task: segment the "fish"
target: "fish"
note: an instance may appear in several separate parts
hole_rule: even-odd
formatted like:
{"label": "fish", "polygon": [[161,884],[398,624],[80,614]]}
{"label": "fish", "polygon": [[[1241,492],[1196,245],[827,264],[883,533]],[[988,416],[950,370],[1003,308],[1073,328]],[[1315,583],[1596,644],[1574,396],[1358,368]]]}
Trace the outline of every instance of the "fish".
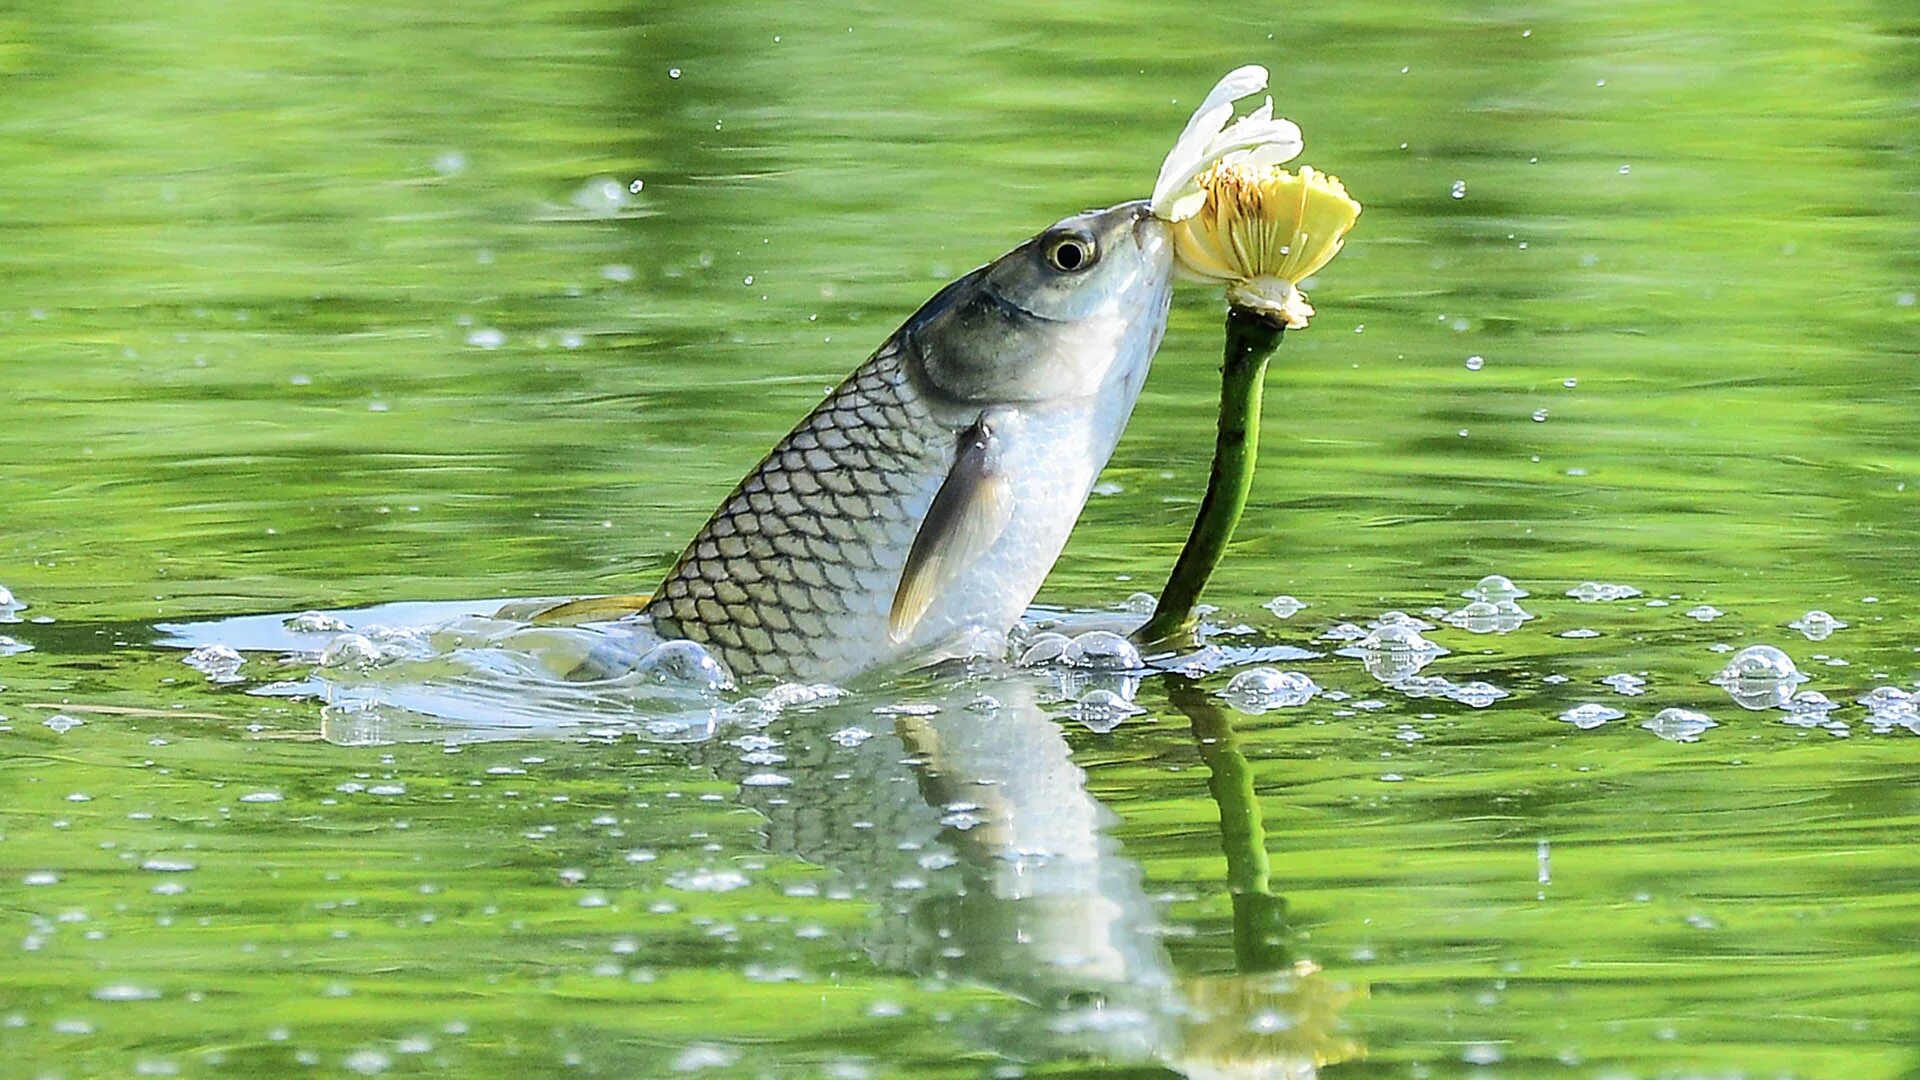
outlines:
{"label": "fish", "polygon": [[739,678],[841,683],[878,669],[928,664],[977,649],[981,634],[1004,636],[1023,614],[1052,568],[1128,421],[1166,326],[1174,264],[1169,226],[1141,200],[1068,216],[940,290],[816,407],[741,481],[689,543],[643,608],[659,634],[700,642]]}

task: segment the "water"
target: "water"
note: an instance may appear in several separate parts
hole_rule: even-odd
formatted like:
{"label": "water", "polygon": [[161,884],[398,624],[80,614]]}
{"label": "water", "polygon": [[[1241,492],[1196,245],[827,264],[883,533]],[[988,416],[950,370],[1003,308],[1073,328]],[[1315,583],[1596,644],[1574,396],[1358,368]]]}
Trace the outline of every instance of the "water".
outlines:
{"label": "water", "polygon": [[[1575,5],[1439,14],[1404,2],[1312,9],[958,6],[902,17],[855,5],[562,6],[99,6],[0,17],[0,208],[0,402],[0,1050],[18,1075],[522,1074],[755,1076],[1224,1075],[1906,1076],[1917,1060],[1916,612],[1916,112],[1909,12],[1854,2],[1817,21],[1778,6]],[[1346,251],[1311,290],[1320,315],[1276,356],[1250,513],[1211,590],[1206,642],[1137,660],[1076,637],[1135,622],[1185,535],[1210,455],[1219,342],[1217,296],[1183,289],[1140,409],[1019,647],[1058,646],[1031,667],[993,659],[850,689],[737,687],[559,669],[639,649],[614,631],[540,635],[495,614],[511,599],[644,590],[756,456],[940,284],[1068,211],[1141,195],[1189,108],[1224,69],[1265,62],[1315,164],[1338,173],[1368,208]],[[1311,680],[1301,703],[1245,712],[1223,694],[1256,668]],[[1778,648],[1807,681],[1736,679],[1751,709],[1713,678],[1753,645]]]}

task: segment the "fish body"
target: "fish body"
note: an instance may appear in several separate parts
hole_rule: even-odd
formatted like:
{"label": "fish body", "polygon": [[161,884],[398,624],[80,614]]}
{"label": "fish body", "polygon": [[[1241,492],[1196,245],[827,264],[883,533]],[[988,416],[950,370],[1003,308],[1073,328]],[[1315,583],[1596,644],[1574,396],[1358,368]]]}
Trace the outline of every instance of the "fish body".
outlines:
{"label": "fish body", "polygon": [[661,634],[698,640],[739,676],[841,682],[874,668],[953,655],[978,633],[1003,634],[1019,619],[1055,561],[1126,424],[1165,326],[1173,267],[1167,227],[1138,202],[1066,218],[995,261],[951,283],[918,311],[772,450],[720,506],[673,566],[646,609]]}

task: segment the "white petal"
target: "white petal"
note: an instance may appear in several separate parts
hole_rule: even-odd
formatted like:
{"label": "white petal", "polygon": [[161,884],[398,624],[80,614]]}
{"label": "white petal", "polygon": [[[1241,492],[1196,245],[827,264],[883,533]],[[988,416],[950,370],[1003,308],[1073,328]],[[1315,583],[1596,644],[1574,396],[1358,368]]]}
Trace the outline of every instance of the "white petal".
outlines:
{"label": "white petal", "polygon": [[1230,72],[1219,81],[1194,113],[1164,160],[1154,189],[1151,205],[1163,217],[1180,189],[1206,168],[1207,160],[1205,149],[1221,132],[1233,115],[1233,105],[1239,99],[1261,91],[1268,85],[1267,69],[1258,65],[1247,65]]}

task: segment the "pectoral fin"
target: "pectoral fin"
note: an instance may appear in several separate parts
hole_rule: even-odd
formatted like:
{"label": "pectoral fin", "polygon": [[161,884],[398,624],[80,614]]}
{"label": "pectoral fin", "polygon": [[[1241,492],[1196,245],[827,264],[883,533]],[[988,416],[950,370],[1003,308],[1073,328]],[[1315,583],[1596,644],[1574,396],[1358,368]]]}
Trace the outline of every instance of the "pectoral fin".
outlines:
{"label": "pectoral fin", "polygon": [[904,642],[943,589],[995,543],[1011,518],[1013,502],[1010,484],[998,470],[999,448],[984,417],[961,434],[956,459],[930,507],[909,554],[890,610],[889,635],[894,643]]}

